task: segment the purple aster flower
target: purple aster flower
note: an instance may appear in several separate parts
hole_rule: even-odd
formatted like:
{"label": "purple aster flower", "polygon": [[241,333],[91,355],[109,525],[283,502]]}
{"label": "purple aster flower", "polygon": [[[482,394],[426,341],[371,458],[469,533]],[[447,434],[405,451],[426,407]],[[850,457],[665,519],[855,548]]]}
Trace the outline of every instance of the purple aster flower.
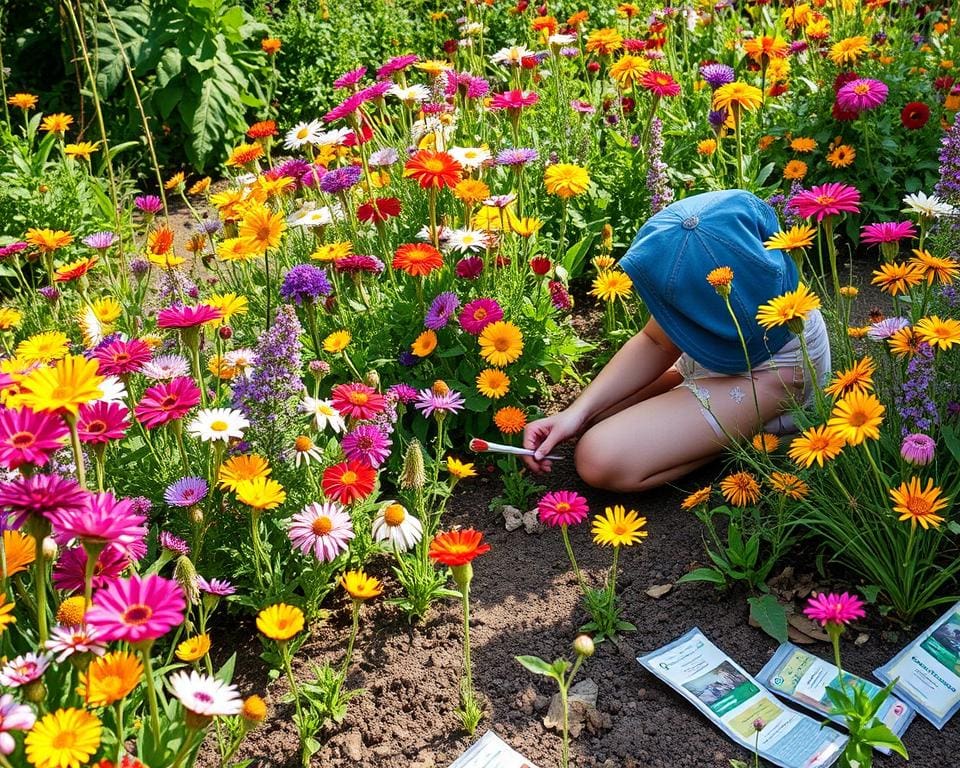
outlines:
{"label": "purple aster flower", "polygon": [[790,55],[797,55],[804,52],[810,47],[806,40],[795,40],[790,43],[788,48]]}
{"label": "purple aster flower", "polygon": [[464,407],[464,399],[460,394],[453,390],[448,389],[441,394],[430,388],[426,388],[419,391],[418,397],[414,407],[421,411],[424,416],[428,417],[435,413],[442,415],[449,413],[455,413]]}
{"label": "purple aster flower", "polygon": [[91,234],[83,238],[82,242],[89,247],[98,250],[105,250],[110,248],[114,243],[116,239],[115,233],[108,231],[100,231]]}
{"label": "purple aster flower", "polygon": [[398,359],[399,364],[405,367],[412,367],[419,363],[421,358],[418,357],[408,350],[404,350],[399,354]]}
{"label": "purple aster flower", "polygon": [[392,75],[405,69],[418,61],[419,57],[415,54],[407,54],[391,58],[380,67],[376,72],[378,79],[383,79],[391,77]]}
{"label": "purple aster flower", "polygon": [[714,90],[725,84],[733,82],[735,78],[735,72],[733,68],[725,64],[717,63],[700,66],[700,75],[709,85]]}
{"label": "purple aster flower", "polygon": [[165,491],[164,498],[169,505],[179,507],[188,507],[198,503],[206,497],[209,489],[206,481],[199,477],[184,477],[169,485]]}
{"label": "purple aster flower", "polygon": [[188,556],[190,553],[190,548],[186,541],[167,531],[161,531],[159,535],[159,541],[160,545],[163,549],[167,550],[176,555],[183,556]]}
{"label": "purple aster flower", "polygon": [[274,168],[278,176],[291,178],[299,181],[304,174],[311,169],[310,163],[301,158],[291,158],[280,163]]}
{"label": "purple aster flower", "polygon": [[460,303],[458,298],[454,292],[443,292],[434,298],[425,319],[424,324],[427,329],[438,330],[446,326],[452,316],[459,307]]}
{"label": "purple aster flower", "polygon": [[928,464],[933,460],[936,447],[935,441],[927,435],[920,433],[914,433],[906,436],[903,440],[900,451],[903,458],[907,463],[918,466],[923,466]]}
{"label": "purple aster flower", "polygon": [[156,214],[162,210],[162,201],[157,195],[141,195],[134,198],[134,204],[137,209],[151,216]]}
{"label": "purple aster flower", "polygon": [[28,247],[28,243],[21,241],[17,241],[0,248],[0,260],[5,259],[22,251]]}
{"label": "purple aster flower", "polygon": [[336,89],[344,89],[349,88],[359,83],[366,74],[367,70],[366,66],[361,66],[353,70],[347,72],[343,74],[334,81],[333,86]]}
{"label": "purple aster flower", "polygon": [[560,56],[567,58],[575,58],[579,56],[579,49],[573,46],[562,46],[559,51]]}
{"label": "purple aster flower", "polygon": [[150,269],[150,264],[146,259],[140,258],[134,258],[129,263],[129,268],[130,272],[135,278],[140,279],[148,273]]}
{"label": "purple aster flower", "polygon": [[718,110],[712,110],[708,112],[708,122],[715,132],[719,132],[724,125],[727,119],[727,111],[725,108]]}
{"label": "purple aster flower", "polygon": [[197,586],[200,592],[218,597],[223,597],[235,594],[236,589],[229,581],[215,578],[208,580],[198,574],[197,579]]}
{"label": "purple aster flower", "polygon": [[536,161],[539,156],[537,150],[530,148],[508,148],[499,152],[496,158],[497,164],[512,167],[520,167]]}
{"label": "purple aster flower", "polygon": [[389,458],[392,442],[378,427],[368,424],[364,424],[357,427],[346,435],[340,443],[347,460],[357,460],[365,462],[374,468],[380,467]]}
{"label": "purple aster flower", "polygon": [[287,301],[294,301],[298,304],[314,301],[321,297],[330,295],[333,289],[329,281],[325,270],[310,264],[300,264],[290,269],[286,274],[280,289],[280,296]]}
{"label": "purple aster flower", "polygon": [[935,188],[935,196],[946,202],[955,203],[960,199],[960,111],[954,118],[951,130],[945,131],[942,138],[938,155],[939,165],[939,179]]}
{"label": "purple aster flower", "polygon": [[358,183],[362,174],[362,168],[359,166],[350,165],[327,171],[320,180],[320,187],[326,192],[332,194],[336,194],[344,192],[351,188]]}
{"label": "purple aster flower", "polygon": [[205,219],[195,225],[195,229],[199,234],[212,235],[218,233],[222,227],[222,223],[217,219]]}
{"label": "purple aster flower", "polygon": [[399,155],[396,149],[389,147],[385,147],[377,150],[371,153],[368,159],[368,166],[377,168],[389,166],[395,164],[399,159]]}
{"label": "purple aster flower", "polygon": [[400,403],[409,404],[416,400],[418,394],[415,388],[403,382],[392,385],[388,390],[388,393],[392,393]]}
{"label": "purple aster flower", "polygon": [[145,377],[155,381],[164,381],[190,375],[190,362],[180,354],[168,354],[158,356],[144,364],[140,371]]}
{"label": "purple aster flower", "polygon": [[902,317],[891,317],[872,324],[867,332],[867,336],[874,341],[884,341],[888,339],[896,332],[910,325],[910,321],[906,318]]}
{"label": "purple aster flower", "polygon": [[38,293],[51,303],[57,301],[60,296],[60,291],[54,286],[44,286],[38,289]]}

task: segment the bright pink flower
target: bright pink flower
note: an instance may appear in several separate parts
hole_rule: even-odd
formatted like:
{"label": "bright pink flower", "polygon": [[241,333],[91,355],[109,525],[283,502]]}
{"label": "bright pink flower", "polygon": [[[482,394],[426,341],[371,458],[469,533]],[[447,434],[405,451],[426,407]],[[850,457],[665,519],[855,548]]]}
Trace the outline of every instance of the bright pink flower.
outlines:
{"label": "bright pink flower", "polygon": [[519,90],[511,90],[494,95],[489,106],[489,110],[507,110],[513,112],[517,112],[526,107],[534,105],[539,101],[539,97],[535,92]]}
{"label": "bright pink flower", "polygon": [[134,643],[155,640],[183,622],[186,604],[182,588],[175,582],[156,575],[150,575],[143,578],[133,573],[128,579],[118,579],[110,583],[95,594],[85,617],[88,624],[101,631],[101,638],[107,641],[119,640]]}
{"label": "bright pink flower", "polygon": [[115,498],[110,492],[88,494],[86,506],[62,511],[53,516],[53,532],[58,543],[63,544],[75,538],[86,544],[112,545],[112,547],[132,556],[131,548],[141,547],[147,533],[146,516],[135,513],[131,500]]}
{"label": "bright pink flower", "polygon": [[43,653],[39,654],[31,652],[15,658],[7,662],[0,672],[0,685],[10,688],[14,688],[29,684],[40,678],[50,663],[51,657]]}
{"label": "bright pink flower", "polygon": [[856,188],[842,183],[828,183],[805,190],[790,198],[789,205],[803,218],[814,218],[819,222],[828,216],[838,215],[845,212],[855,213],[859,212],[860,194]]}
{"label": "bright pink flower", "polygon": [[343,74],[334,81],[333,86],[336,89],[343,89],[352,87],[361,81],[365,75],[367,70],[366,66],[362,66]]}
{"label": "bright pink flower", "polygon": [[139,371],[143,365],[151,359],[152,355],[151,348],[144,342],[139,339],[122,340],[118,339],[98,347],[92,354],[100,362],[99,371],[103,376],[112,375],[121,376]]}
{"label": "bright pink flower", "polygon": [[223,317],[223,311],[202,303],[195,306],[172,306],[159,311],[157,318],[157,327],[162,328],[175,328],[179,329],[196,327]]}
{"label": "bright pink flower", "polygon": [[[53,569],[53,583],[56,589],[69,593],[82,593],[85,585],[84,580],[87,561],[87,554],[83,547],[76,546],[61,550]],[[119,550],[109,547],[101,552],[94,566],[92,584],[94,591],[119,578],[130,565],[130,559]]]}
{"label": "bright pink flower", "polygon": [[332,406],[343,416],[366,421],[384,410],[386,403],[384,396],[365,384],[357,382],[337,385],[332,391],[331,396]]}
{"label": "bright pink flower", "polygon": [[503,311],[497,302],[490,298],[478,298],[466,304],[460,314],[459,319],[461,325],[465,331],[473,335],[478,336],[488,324],[501,320],[503,316]]}
{"label": "bright pink flower", "polygon": [[856,619],[865,617],[864,604],[857,596],[845,592],[839,595],[832,593],[828,594],[822,593],[810,598],[803,612],[809,618],[819,622],[824,626],[831,624],[837,626],[843,626]]}
{"label": "bright pink flower", "polygon": [[42,516],[52,519],[54,515],[70,509],[81,508],[85,505],[88,492],[80,488],[75,480],[55,475],[45,475],[41,474],[18,478],[0,485],[0,512],[13,516],[6,527],[18,530],[31,515]]}
{"label": "bright pink flower", "polygon": [[934,459],[936,448],[936,444],[934,440],[925,434],[919,433],[915,433],[906,435],[902,442],[900,452],[902,457],[907,463],[918,466],[923,466],[928,464]]}
{"label": "bright pink flower", "polygon": [[386,434],[378,427],[372,424],[362,424],[344,436],[341,442],[341,446],[347,459],[363,461],[375,468],[379,468],[389,457],[392,442]]}
{"label": "bright pink flower", "polygon": [[556,491],[545,494],[538,504],[539,517],[542,523],[554,527],[562,525],[571,525],[578,524],[584,520],[589,512],[587,500],[575,492],[569,491]]}
{"label": "bright pink flower", "polygon": [[86,444],[105,444],[112,440],[122,439],[130,425],[128,418],[129,410],[119,403],[102,401],[93,402],[80,406],[77,424],[79,439]]}
{"label": "bright pink flower", "polygon": [[836,102],[842,110],[853,112],[859,112],[873,109],[881,105],[886,101],[888,93],[888,86],[878,79],[862,78],[846,83],[836,92]]}
{"label": "bright pink flower", "polygon": [[149,429],[164,425],[173,420],[182,418],[189,410],[200,402],[200,390],[190,377],[177,377],[168,382],[161,383],[147,389],[135,410],[136,418]]}
{"label": "bright pink flower", "polygon": [[349,117],[363,104],[366,99],[363,91],[351,95],[346,99],[323,116],[323,121],[328,123],[338,119]]}
{"label": "bright pink flower", "polygon": [[865,225],[861,228],[862,242],[869,244],[896,242],[908,238],[915,238],[918,234],[913,223],[909,221],[901,222],[883,222]]}
{"label": "bright pink flower", "polygon": [[69,433],[61,418],[53,414],[45,413],[36,413],[29,409],[13,410],[0,408],[0,464],[3,468],[13,470],[24,464],[31,464],[38,467],[46,464],[52,453],[62,448]]}
{"label": "bright pink flower", "polygon": [[641,86],[658,98],[669,97],[673,97],[679,95],[681,90],[680,86],[669,73],[655,70],[650,70],[643,75],[639,81]]}
{"label": "bright pink flower", "polygon": [[17,743],[9,731],[28,731],[32,729],[36,720],[36,716],[30,706],[18,703],[11,694],[4,694],[0,699],[0,754],[9,755],[16,749]]}

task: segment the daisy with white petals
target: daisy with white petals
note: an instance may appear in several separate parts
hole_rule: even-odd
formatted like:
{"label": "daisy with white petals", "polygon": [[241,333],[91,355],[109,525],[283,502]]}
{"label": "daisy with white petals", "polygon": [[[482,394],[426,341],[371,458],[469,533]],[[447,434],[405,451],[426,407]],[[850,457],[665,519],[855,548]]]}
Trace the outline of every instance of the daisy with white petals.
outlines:
{"label": "daisy with white petals", "polygon": [[457,229],[449,232],[445,245],[448,249],[461,253],[474,252],[478,252],[487,248],[488,240],[486,235],[483,231],[468,229]]}
{"label": "daisy with white petals", "polygon": [[201,410],[187,426],[188,434],[205,442],[220,440],[226,442],[233,438],[240,439],[243,435],[243,430],[250,426],[250,423],[239,410],[225,408],[209,408]]}
{"label": "daisy with white petals", "polygon": [[421,522],[414,516],[409,513],[404,506],[393,500],[389,500],[382,504],[372,524],[372,535],[375,540],[386,545],[388,549],[398,553],[410,550],[420,542],[423,536],[423,530]]}
{"label": "daisy with white petals", "polygon": [[305,554],[311,554],[320,562],[331,562],[344,552],[355,535],[350,515],[336,502],[312,503],[307,505],[289,520],[288,535],[293,546]]}
{"label": "daisy with white petals", "polygon": [[461,166],[470,171],[478,169],[492,157],[491,152],[485,147],[460,147],[451,147],[448,152]]}
{"label": "daisy with white petals", "polygon": [[170,676],[168,683],[174,697],[178,699],[187,712],[201,718],[209,718],[231,716],[239,714],[243,706],[243,701],[236,687],[208,675],[192,671],[188,673],[181,671]]}
{"label": "daisy with white petals", "polygon": [[312,416],[317,430],[321,432],[329,428],[336,433],[342,433],[345,429],[345,423],[343,418],[333,406],[331,401],[307,396],[301,405],[301,411]]}
{"label": "daisy with white petals", "polygon": [[932,219],[952,215],[957,211],[954,206],[941,200],[935,195],[929,196],[922,192],[918,192],[914,194],[908,194],[903,198],[903,202],[906,207],[901,210],[905,213],[912,213],[917,216]]}
{"label": "daisy with white petals", "polygon": [[309,144],[317,144],[317,138],[323,133],[323,124],[319,119],[315,119],[308,122],[301,121],[288,131],[285,137],[284,149],[299,149]]}
{"label": "daisy with white petals", "polygon": [[386,93],[396,98],[407,106],[410,107],[428,100],[430,96],[430,92],[428,88],[421,84],[414,84],[407,86],[402,86],[398,84],[394,84]]}

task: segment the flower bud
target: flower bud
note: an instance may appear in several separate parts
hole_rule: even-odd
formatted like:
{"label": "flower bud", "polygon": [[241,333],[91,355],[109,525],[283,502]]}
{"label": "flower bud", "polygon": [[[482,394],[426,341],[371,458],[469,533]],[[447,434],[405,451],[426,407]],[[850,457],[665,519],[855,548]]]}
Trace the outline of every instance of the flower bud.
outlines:
{"label": "flower bud", "polygon": [[56,559],[58,552],[58,546],[55,540],[52,537],[48,536],[42,540],[42,555],[46,560],[51,562]]}
{"label": "flower bud", "polygon": [[379,390],[380,386],[380,376],[376,370],[371,369],[364,375],[364,382],[370,387],[375,390]]}
{"label": "flower bud", "polygon": [[174,569],[174,579],[182,588],[189,603],[194,604],[199,602],[200,597],[197,579],[197,572],[191,560],[185,556],[181,556],[176,559]]}
{"label": "flower bud", "polygon": [[445,381],[441,380],[436,380],[431,387],[432,391],[436,396],[440,397],[444,396],[450,392],[449,388]]}
{"label": "flower bud", "polygon": [[420,444],[417,440],[412,440],[409,445],[404,459],[404,463],[400,479],[400,487],[406,489],[419,489],[423,487],[426,481],[426,477],[423,454]]}
{"label": "flower bud", "polygon": [[573,648],[576,654],[585,658],[587,658],[593,655],[595,651],[595,646],[591,637],[586,634],[580,634],[575,639],[573,643]]}
{"label": "flower bud", "polygon": [[197,526],[201,525],[204,521],[204,516],[202,511],[199,506],[192,506],[189,511],[189,517],[192,524]]}
{"label": "flower bud", "polygon": [[44,701],[47,691],[45,686],[42,681],[38,679],[24,686],[24,699],[34,704],[38,704]]}
{"label": "flower bud", "polygon": [[232,338],[233,332],[232,327],[225,325],[218,328],[218,334],[221,340],[228,340]]}
{"label": "flower bud", "polygon": [[244,700],[241,716],[248,728],[253,728],[261,724],[265,719],[267,715],[267,706],[264,700],[258,695],[252,695]]}

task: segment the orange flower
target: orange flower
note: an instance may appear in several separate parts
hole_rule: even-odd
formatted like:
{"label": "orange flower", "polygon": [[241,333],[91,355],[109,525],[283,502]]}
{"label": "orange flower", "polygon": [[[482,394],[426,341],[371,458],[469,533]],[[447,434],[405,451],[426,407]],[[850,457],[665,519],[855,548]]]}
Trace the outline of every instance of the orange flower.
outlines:
{"label": "orange flower", "polygon": [[494,422],[500,431],[505,434],[513,434],[521,432],[526,425],[527,421],[525,413],[519,408],[512,406],[508,406],[500,409],[494,414]]}
{"label": "orange flower", "polygon": [[159,255],[164,255],[170,251],[174,242],[174,234],[171,229],[165,226],[159,226],[150,233],[147,239],[147,252]]}
{"label": "orange flower", "polygon": [[430,244],[422,243],[402,244],[396,251],[392,264],[393,268],[402,270],[411,276],[425,276],[443,266],[443,255]]}
{"label": "orange flower", "polygon": [[253,144],[243,143],[231,150],[230,155],[225,164],[229,166],[245,166],[254,162],[263,155],[263,147],[259,144]]}
{"label": "orange flower", "polygon": [[469,564],[474,558],[489,551],[491,546],[482,542],[483,533],[469,527],[468,529],[454,530],[437,534],[430,543],[428,555],[432,560],[450,567],[456,567]]}
{"label": "orange flower", "polygon": [[275,55],[281,48],[282,43],[279,38],[265,38],[261,40],[261,50],[269,56]]}
{"label": "orange flower", "polygon": [[78,278],[84,275],[97,264],[98,258],[95,256],[88,258],[80,259],[69,264],[56,268],[55,282],[68,282]]}
{"label": "orange flower", "polygon": [[789,50],[786,41],[780,37],[760,36],[762,37],[747,40],[744,45],[744,50],[751,59],[762,67],[768,65],[771,59],[778,58],[785,58]]}
{"label": "orange flower", "polygon": [[426,149],[421,149],[407,161],[404,167],[404,177],[411,178],[418,182],[422,189],[441,189],[447,187],[454,187],[461,179],[462,167],[452,156],[445,152]]}
{"label": "orange flower", "polygon": [[73,235],[66,231],[57,230],[30,228],[27,233],[25,239],[27,242],[45,253],[51,253],[68,245],[73,242]]}
{"label": "orange flower", "polygon": [[35,559],[36,545],[33,537],[20,531],[10,530],[3,532],[3,544],[5,549],[7,578],[27,570],[27,567],[33,563]]}

